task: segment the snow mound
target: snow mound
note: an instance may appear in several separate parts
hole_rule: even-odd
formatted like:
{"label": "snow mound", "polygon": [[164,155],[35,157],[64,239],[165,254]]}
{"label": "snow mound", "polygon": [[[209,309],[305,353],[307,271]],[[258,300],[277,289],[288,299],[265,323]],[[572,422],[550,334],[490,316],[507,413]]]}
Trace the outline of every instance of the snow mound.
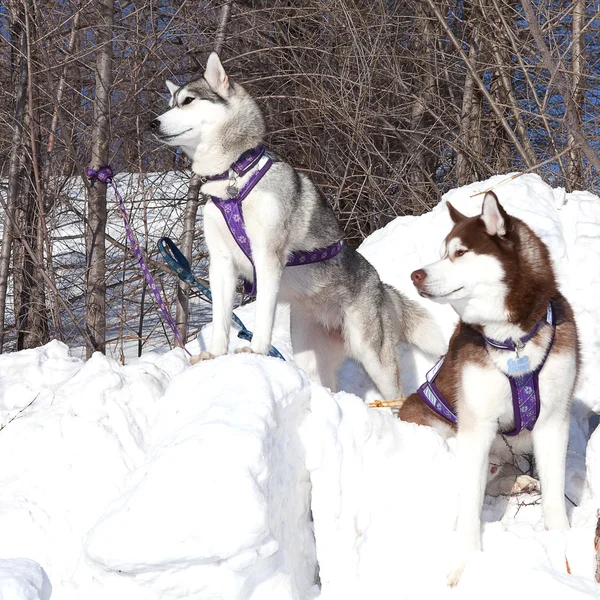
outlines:
{"label": "snow mound", "polygon": [[310,520],[310,483],[298,430],[309,409],[310,390],[308,382],[297,370],[277,359],[246,357],[225,357],[187,370],[174,380],[163,397],[145,464],[131,473],[122,495],[110,505],[87,537],[86,554],[109,571],[135,576],[153,574],[152,587],[162,598],[211,597],[262,599],[307,597],[313,585],[317,566]]}
{"label": "snow mound", "polygon": [[28,559],[20,559],[4,560],[0,559],[0,599],[5,600],[49,600],[51,593],[51,587],[47,577],[40,565],[33,561]]}
{"label": "snow mound", "polygon": [[[456,484],[455,439],[444,441],[433,429],[399,421],[386,411],[369,409],[359,398],[342,392],[334,396],[313,383],[311,413],[303,431],[312,486],[312,506],[321,583],[321,600],[360,600],[373,597],[379,600],[422,600],[452,598],[504,599],[518,589],[518,598],[541,593],[554,598],[600,598],[600,590],[594,579],[594,533],[597,501],[583,489],[585,448],[571,448],[569,457],[567,495],[580,506],[571,510],[572,529],[565,534],[544,531],[539,494],[526,494],[516,497],[486,497],[483,513],[483,552],[468,565],[457,590],[447,588],[446,578],[453,552],[452,533],[458,505],[458,490]],[[572,574],[567,575],[567,560]]]}

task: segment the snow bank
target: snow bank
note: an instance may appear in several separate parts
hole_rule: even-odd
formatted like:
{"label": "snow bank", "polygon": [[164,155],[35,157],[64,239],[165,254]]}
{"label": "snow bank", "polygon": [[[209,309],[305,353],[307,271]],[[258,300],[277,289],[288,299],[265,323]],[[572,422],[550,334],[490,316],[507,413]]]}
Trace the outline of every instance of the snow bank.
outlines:
{"label": "snow bank", "polygon": [[298,429],[308,411],[309,383],[296,369],[276,359],[248,357],[226,357],[187,370],[174,380],[162,398],[145,464],[131,474],[122,495],[110,505],[87,537],[86,553],[94,562],[111,571],[152,582],[152,590],[160,598],[246,598],[254,600],[308,598],[316,573],[314,541],[310,520],[310,485]]}
{"label": "snow bank", "polygon": [[40,565],[29,559],[0,560],[0,598],[3,600],[49,600],[51,593],[51,587],[47,577]]}
{"label": "snow bank", "polygon": [[[454,440],[445,441],[431,429],[400,422],[387,411],[368,409],[361,398],[375,396],[372,387],[356,364],[349,361],[343,367],[340,393],[334,395],[310,381],[289,362],[248,355],[227,356],[189,368],[183,351],[153,352],[126,366],[98,354],[86,362],[70,356],[67,348],[56,341],[40,349],[0,356],[0,599],[87,599],[310,600],[488,598],[541,596],[575,599],[600,597],[600,588],[594,581],[595,559],[593,543],[600,492],[600,432],[590,433],[589,410],[599,410],[598,377],[600,305],[600,200],[592,195],[550,189],[537,176],[528,175],[505,182],[505,176],[456,190],[446,195],[466,215],[479,212],[482,196],[471,195],[502,182],[495,190],[507,210],[527,220],[549,245],[565,294],[574,306],[582,337],[584,370],[573,411],[567,470],[567,491],[572,529],[564,535],[544,531],[538,494],[485,499],[482,553],[468,566],[458,588],[450,591],[445,584],[457,505]],[[365,241],[360,250],[376,266],[383,278],[432,310],[448,337],[456,319],[451,309],[418,299],[409,280],[410,271],[436,259],[451,222],[442,204],[427,215],[397,219]],[[401,350],[405,391],[415,390],[431,362],[406,346]],[[274,343],[290,359],[289,313],[279,307]],[[211,334],[209,326],[189,348],[204,348]],[[253,305],[237,311],[252,330]],[[245,344],[232,333],[232,347]]]}
{"label": "snow bank", "polygon": [[[227,357],[184,370],[188,362],[181,350],[151,355],[127,367],[96,353],[88,363],[70,357],[66,347],[55,341],[43,348],[0,356],[0,456],[0,558],[27,556],[45,567],[54,588],[53,598],[117,598],[140,599],[199,598],[296,599],[315,595],[316,560],[310,513],[310,484],[298,428],[308,412],[311,385],[294,367],[279,360],[259,357]],[[0,577],[0,599],[43,598],[39,570],[9,564],[6,582]]]}

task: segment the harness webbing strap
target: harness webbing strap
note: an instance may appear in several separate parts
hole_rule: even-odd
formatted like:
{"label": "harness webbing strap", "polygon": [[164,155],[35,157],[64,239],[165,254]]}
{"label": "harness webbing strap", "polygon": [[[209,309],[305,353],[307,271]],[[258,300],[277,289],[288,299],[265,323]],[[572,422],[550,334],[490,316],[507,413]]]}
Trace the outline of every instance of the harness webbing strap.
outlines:
{"label": "harness webbing strap", "polygon": [[[509,381],[512,398],[515,425],[513,430],[504,434],[512,437],[525,429],[532,431],[539,416],[540,406],[539,375],[550,353],[554,340],[556,328],[556,320],[554,310],[550,302],[547,309],[546,318],[538,322],[530,334],[519,340],[522,345],[531,339],[544,322],[551,325],[551,338],[546,350],[544,357],[536,369],[530,372],[515,376],[505,374]],[[420,386],[417,392],[423,401],[440,416],[453,424],[457,424],[457,417],[453,408],[443,396],[435,383],[435,379],[444,362],[443,356],[426,375],[426,382]],[[514,344],[510,347],[507,342],[499,343],[491,343],[489,338],[482,336],[487,343],[495,348],[516,350],[523,346]]]}
{"label": "harness webbing strap", "polygon": [[[515,422],[515,426],[513,430],[504,434],[511,436],[517,435],[522,429],[533,430],[535,424],[540,412],[539,374],[545,363],[551,350],[554,341],[556,325],[556,321],[554,311],[550,302],[547,309],[546,322],[551,325],[551,338],[542,361],[535,370],[520,376],[507,376],[510,382]],[[536,330],[540,327],[541,320],[537,325]]]}
{"label": "harness webbing strap", "polygon": [[426,382],[420,386],[417,392],[424,402],[438,414],[455,425],[457,422],[457,418],[451,406],[443,396],[435,384],[435,379],[446,357],[442,357],[426,375]]}
{"label": "harness webbing strap", "polygon": [[[235,241],[252,265],[253,273],[253,282],[244,281],[244,291],[249,296],[256,296],[257,288],[257,277],[251,249],[250,241],[246,231],[242,208],[242,202],[272,166],[273,162],[271,158],[265,154],[264,146],[260,146],[247,152],[230,167],[239,175],[247,173],[251,168],[257,166],[257,170],[252,174],[244,187],[239,191],[235,197],[224,199],[211,196],[212,201],[222,214],[230,232]],[[291,252],[285,266],[296,266],[305,265],[330,259],[336,256],[343,249],[343,239],[329,246],[308,251],[299,250]],[[225,173],[207,178],[210,181],[227,179],[229,174]]]}

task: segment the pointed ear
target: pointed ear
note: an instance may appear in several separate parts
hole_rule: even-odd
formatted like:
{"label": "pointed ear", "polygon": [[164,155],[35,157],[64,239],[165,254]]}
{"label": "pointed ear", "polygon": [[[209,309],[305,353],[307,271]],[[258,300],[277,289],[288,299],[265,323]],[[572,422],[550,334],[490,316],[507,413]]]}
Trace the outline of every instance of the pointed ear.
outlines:
{"label": "pointed ear", "polygon": [[209,56],[204,76],[205,79],[213,91],[223,96],[228,96],[230,88],[228,77],[216,52],[212,52]]}
{"label": "pointed ear", "polygon": [[461,213],[448,201],[446,203],[450,216],[452,220],[455,224],[463,220],[467,219],[467,217]]}
{"label": "pointed ear", "polygon": [[168,89],[171,96],[175,96],[174,95],[180,87],[176,84],[169,80],[165,81],[166,86]]}
{"label": "pointed ear", "polygon": [[495,193],[490,191],[486,193],[483,201],[482,212],[480,217],[484,223],[487,231],[489,235],[494,235],[503,236],[506,234],[508,227],[509,216],[500,204]]}

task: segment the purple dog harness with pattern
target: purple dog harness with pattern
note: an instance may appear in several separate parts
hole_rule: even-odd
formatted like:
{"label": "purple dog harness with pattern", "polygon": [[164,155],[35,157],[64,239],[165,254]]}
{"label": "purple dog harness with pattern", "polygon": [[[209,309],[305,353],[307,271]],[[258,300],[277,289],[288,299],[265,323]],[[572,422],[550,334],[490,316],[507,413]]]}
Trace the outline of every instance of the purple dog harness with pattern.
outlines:
{"label": "purple dog harness with pattern", "polygon": [[[244,280],[244,290],[247,295],[256,296],[256,271],[252,256],[250,243],[245,227],[241,203],[272,166],[273,161],[265,152],[265,147],[261,144],[255,148],[248,150],[225,172],[218,175],[206,177],[206,181],[229,180],[227,191],[228,199],[223,199],[211,196],[213,202],[221,212],[234,239],[242,251],[251,262],[254,275],[252,283]],[[296,266],[309,264],[330,259],[336,256],[343,248],[343,239],[331,245],[310,251],[295,250],[289,254],[286,266]],[[254,167],[258,167],[241,190],[236,187],[236,177],[241,177]]]}
{"label": "purple dog harness with pattern", "polygon": [[[513,351],[517,353],[516,359],[508,359],[508,368],[509,374],[505,374],[509,381],[511,390],[515,423],[514,429],[504,435],[515,436],[524,429],[531,431],[536,423],[540,410],[539,374],[547,359],[552,347],[555,334],[556,322],[553,308],[551,302],[547,309],[546,317],[538,322],[532,331],[515,343],[511,340],[500,342],[488,338],[482,334],[484,341],[490,346],[497,349]],[[453,424],[457,424],[457,418],[452,406],[445,399],[435,383],[435,379],[446,357],[442,357],[426,375],[426,382],[416,391],[423,401],[440,416]],[[529,365],[529,356],[519,356],[519,353],[527,342],[532,339],[539,329],[545,322],[551,325],[552,330],[550,342],[543,359],[535,370],[527,372]]]}

